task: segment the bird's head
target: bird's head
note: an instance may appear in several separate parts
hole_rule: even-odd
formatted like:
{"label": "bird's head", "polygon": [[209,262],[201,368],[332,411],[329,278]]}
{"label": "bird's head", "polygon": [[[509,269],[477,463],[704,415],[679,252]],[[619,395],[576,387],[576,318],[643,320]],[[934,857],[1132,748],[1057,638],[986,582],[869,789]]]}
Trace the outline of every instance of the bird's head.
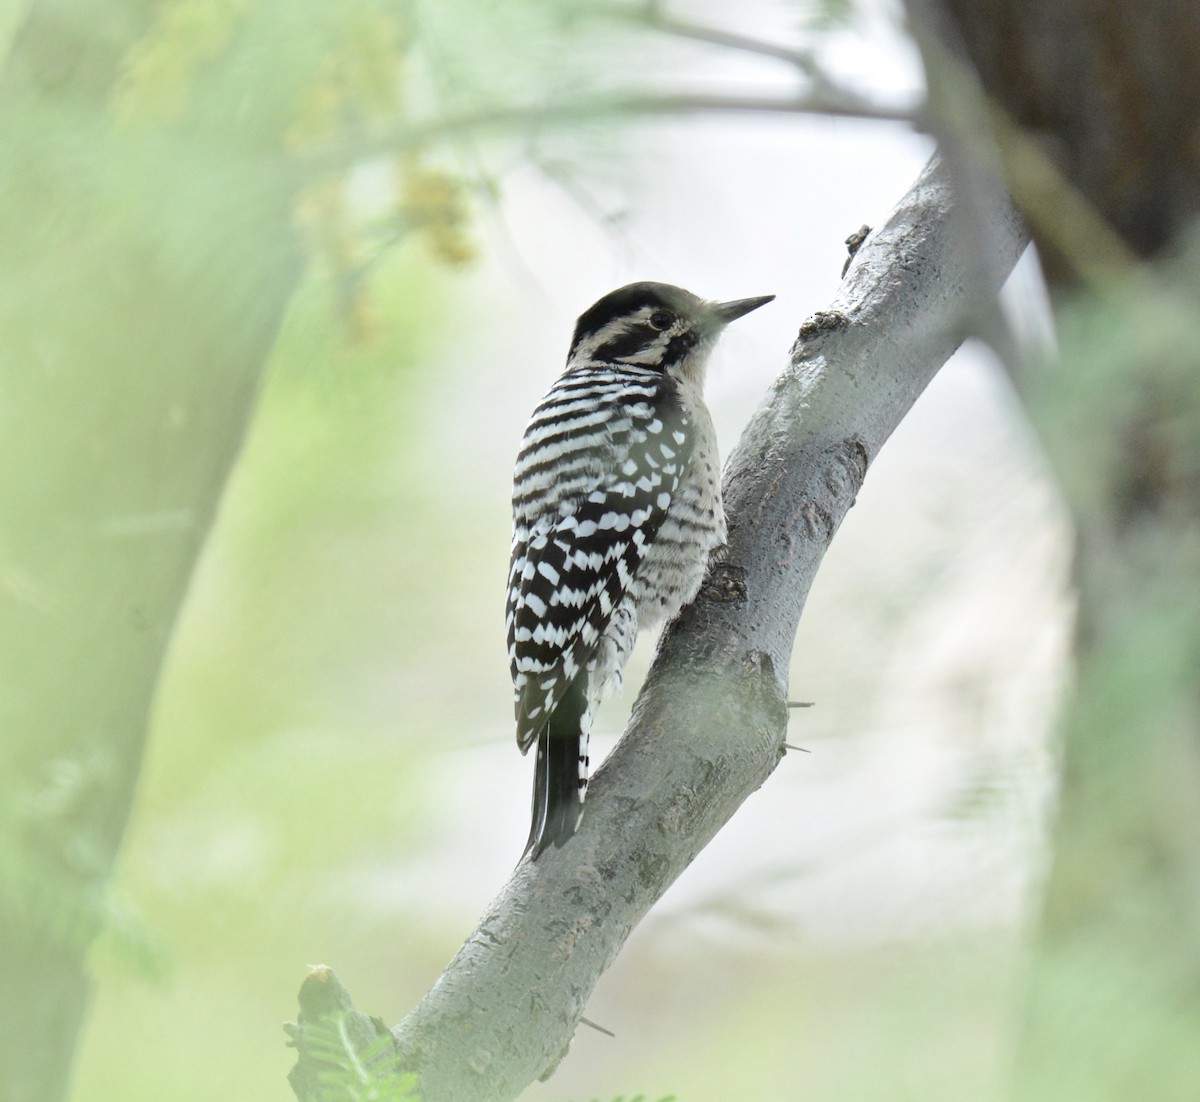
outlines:
{"label": "bird's head", "polygon": [[657,282],[637,282],[609,292],[579,317],[568,357],[568,366],[589,362],[627,363],[662,371],[678,380],[701,387],[709,353],[725,325],[775,298],[771,295],[725,302],[708,302],[681,288]]}

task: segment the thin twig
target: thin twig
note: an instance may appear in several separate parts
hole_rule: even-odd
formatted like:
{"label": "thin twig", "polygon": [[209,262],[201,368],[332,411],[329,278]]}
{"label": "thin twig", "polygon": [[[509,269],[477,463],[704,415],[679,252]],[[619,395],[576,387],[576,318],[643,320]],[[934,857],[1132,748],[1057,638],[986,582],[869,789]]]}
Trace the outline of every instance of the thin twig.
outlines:
{"label": "thin twig", "polygon": [[676,37],[781,61],[801,71],[822,85],[828,84],[825,75],[821,72],[811,51],[798,49],[708,25],[698,24],[668,13],[659,5],[648,5],[638,8],[605,4],[590,4],[576,8],[573,14],[580,17],[601,18],[649,29]]}
{"label": "thin twig", "polygon": [[681,116],[707,114],[793,114],[910,123],[913,115],[908,110],[875,103],[858,97],[817,93],[788,96],[752,95],[742,96],[683,92],[602,96],[574,102],[511,106],[477,111],[417,122],[406,122],[364,132],[326,146],[297,154],[292,160],[305,180],[341,171],[370,158],[406,152],[465,134],[559,125],[599,118],[629,116]]}

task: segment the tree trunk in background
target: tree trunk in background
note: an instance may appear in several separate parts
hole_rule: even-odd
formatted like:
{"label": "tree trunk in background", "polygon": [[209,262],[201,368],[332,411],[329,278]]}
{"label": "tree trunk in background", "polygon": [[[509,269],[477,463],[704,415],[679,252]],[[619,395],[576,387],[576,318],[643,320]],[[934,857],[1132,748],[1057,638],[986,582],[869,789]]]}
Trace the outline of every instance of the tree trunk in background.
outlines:
{"label": "tree trunk in background", "polygon": [[[1200,213],[1200,16],[1193,0],[1158,0],[1150,5],[1124,0],[1060,0],[1052,5],[1035,0],[945,0],[966,51],[988,94],[1030,135],[1041,140],[1064,176],[1142,259],[1160,258]],[[1074,280],[1069,245],[1034,230],[1050,282],[1060,288]]]}
{"label": "tree trunk in background", "polygon": [[[1108,0],[940,0],[940,9],[910,0],[914,19],[952,55],[966,53],[987,94],[1091,207],[1131,261],[1121,270],[1090,267],[1093,245],[1057,216],[1070,189],[1030,187],[1029,161],[999,129],[1013,194],[1029,216],[1053,292],[1063,359],[1062,367],[1017,381],[1041,434],[1077,525],[1078,684],[1064,716],[1064,778],[1053,836],[1054,852],[1019,1051],[1014,1097],[1020,1100],[1153,1098],[1159,1102],[1200,1098],[1200,335],[1196,255],[1182,261],[1200,214],[1200,14],[1193,0],[1139,4]],[[926,43],[932,88],[938,88],[938,61]],[[935,111],[954,111],[935,94]]]}
{"label": "tree trunk in background", "polygon": [[[155,13],[141,0],[50,0],[29,5],[11,40],[0,76],[0,116],[7,143],[0,174],[4,293],[0,297],[0,388],[5,462],[0,465],[0,729],[3,733],[0,850],[0,1098],[38,1102],[65,1097],[77,1034],[89,999],[85,954],[103,922],[107,884],[130,811],[153,693],[176,616],[254,402],[257,385],[300,267],[288,225],[288,196],[274,156],[280,134],[251,74],[231,61],[206,77],[203,107],[170,124],[117,125],[109,105],[124,55]],[[224,114],[236,96],[240,113]]]}

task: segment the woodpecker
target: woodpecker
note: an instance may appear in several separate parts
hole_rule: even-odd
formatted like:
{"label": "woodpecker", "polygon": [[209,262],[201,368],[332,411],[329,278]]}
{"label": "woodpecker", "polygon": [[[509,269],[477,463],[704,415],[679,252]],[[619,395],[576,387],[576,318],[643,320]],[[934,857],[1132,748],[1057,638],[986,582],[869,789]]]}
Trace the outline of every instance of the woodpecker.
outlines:
{"label": "woodpecker", "polygon": [[513,535],[506,612],[508,652],[514,687],[517,744],[523,753],[537,743],[531,828],[524,855],[536,859],[549,845],[560,846],[574,833],[582,816],[588,777],[588,739],[596,704],[620,686],[623,669],[638,634],[672,619],[698,593],[710,553],[726,540],[716,439],[702,393],[708,359],[721,330],[730,322],[774,299],[772,295],[715,304],[672,285],[641,281],[608,293],[578,318],[563,374],[533,411],[516,460],[513,496]]}

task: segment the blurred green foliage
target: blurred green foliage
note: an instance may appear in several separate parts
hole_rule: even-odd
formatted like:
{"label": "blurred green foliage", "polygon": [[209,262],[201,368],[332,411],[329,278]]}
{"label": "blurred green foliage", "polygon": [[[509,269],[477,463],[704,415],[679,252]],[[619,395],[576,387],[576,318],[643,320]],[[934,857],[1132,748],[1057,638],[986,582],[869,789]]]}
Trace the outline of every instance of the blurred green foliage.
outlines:
{"label": "blurred green foliage", "polygon": [[1200,818],[1195,814],[1200,768],[1196,739],[1200,726],[1200,347],[1196,307],[1200,253],[1193,242],[1182,254],[1092,289],[1058,309],[1063,360],[1033,381],[1035,415],[1074,515],[1078,545],[1075,578],[1079,596],[1076,688],[1063,719],[1063,772],[1055,825],[1053,864],[1033,969],[1016,1088],[1027,1099],[1144,1097],[1181,1102],[1200,1093],[1200,1053],[1187,1039],[1199,1030],[1197,916],[1200,912]]}
{"label": "blurred green foliage", "polygon": [[[279,1032],[305,964],[330,956],[362,970],[399,940],[413,968],[427,968],[421,916],[407,932],[402,912],[360,909],[352,885],[397,852],[422,845],[424,709],[408,712],[408,730],[390,725],[391,708],[363,698],[387,682],[381,662],[394,663],[398,689],[419,674],[427,643],[415,627],[424,586],[451,585],[462,567],[454,551],[453,531],[430,505],[436,489],[422,484],[411,458],[424,439],[417,429],[431,398],[421,364],[441,323],[440,290],[420,249],[403,247],[381,263],[371,286],[372,335],[348,328],[338,310],[334,276],[318,268],[299,290],[277,344],[252,430],[173,641],[172,657],[159,690],[150,746],[112,907],[124,918],[98,941],[91,962],[101,985],[79,1069],[76,1097],[85,1099],[157,1097],[287,1097],[288,1055]],[[154,1056],[131,1060],[130,1044],[155,1035]]]}
{"label": "blurred green foliage", "polygon": [[345,1013],[325,1021],[310,1023],[305,1028],[305,1049],[315,1069],[317,1084],[324,1098],[344,1102],[419,1102],[419,1080],[398,1062],[391,1039],[385,1035],[364,1046],[357,1044]]}
{"label": "blurred green foliage", "polygon": [[[319,958],[329,916],[345,941],[347,880],[378,875],[371,862],[418,831],[424,794],[409,748],[364,695],[386,682],[381,663],[426,650],[430,636],[460,629],[451,618],[422,629],[438,584],[456,576],[459,528],[427,510],[440,491],[414,459],[430,378],[420,365],[443,318],[443,268],[472,258],[468,182],[452,154],[402,140],[406,126],[463,104],[487,86],[466,48],[492,53],[523,10],[527,26],[546,25],[545,5],[318,3],[308,0],[51,0],[5,8],[6,62],[0,112],[12,154],[0,166],[2,425],[12,458],[0,480],[0,640],[5,658],[0,698],[6,783],[0,799],[0,940],[4,941],[1,1063],[13,1098],[56,1093],[87,998],[82,955],[101,929],[89,967],[101,986],[75,1088],[80,1098],[169,1096],[283,1096],[287,1058],[277,1031],[303,961]],[[515,38],[495,73],[524,73],[524,91],[554,79],[560,50],[536,36]],[[136,785],[139,813],[117,889],[108,879]],[[359,139],[382,126],[399,135],[394,156],[377,140],[369,161],[356,155]],[[446,49],[480,82],[464,90],[437,68]],[[150,699],[157,699],[156,733],[142,762]],[[418,599],[396,599],[417,575],[425,583]],[[396,676],[399,695],[419,678],[412,671]],[[175,659],[159,679],[169,639]],[[221,494],[240,450],[239,475]]]}

